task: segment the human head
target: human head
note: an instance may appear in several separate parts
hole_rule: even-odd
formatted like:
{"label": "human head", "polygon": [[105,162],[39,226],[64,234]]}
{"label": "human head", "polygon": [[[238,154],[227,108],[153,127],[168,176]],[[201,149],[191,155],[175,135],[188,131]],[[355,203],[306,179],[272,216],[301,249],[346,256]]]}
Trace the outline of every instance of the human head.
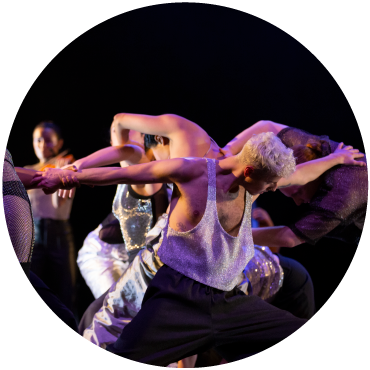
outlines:
{"label": "human head", "polygon": [[147,150],[151,149],[153,151],[154,157],[158,160],[164,160],[169,158],[170,154],[169,139],[165,137],[157,135],[153,135],[145,134],[144,138],[145,148]]}
{"label": "human head", "polygon": [[[293,152],[296,159],[296,164],[306,163],[305,162],[323,157],[322,148],[330,144],[324,140],[320,140],[310,139],[306,145],[297,145],[292,147]],[[322,181],[321,176],[319,178],[302,186],[293,186],[286,188],[281,189],[281,192],[285,195],[292,198],[297,205],[301,205],[303,203],[309,203],[314,196],[318,189]]]}
{"label": "human head", "polygon": [[50,121],[43,121],[38,124],[34,129],[33,134],[33,145],[35,153],[38,159],[42,162],[55,156],[58,154],[63,145],[63,140],[61,136],[61,131],[59,127],[54,122]]}
{"label": "human head", "polygon": [[252,195],[259,194],[268,191],[275,191],[277,187],[277,182],[283,177],[288,177],[296,170],[295,161],[292,150],[286,147],[276,135],[271,132],[267,132],[252,136],[244,146],[240,153],[237,156],[238,161],[246,168],[244,174],[247,185],[247,189]]}

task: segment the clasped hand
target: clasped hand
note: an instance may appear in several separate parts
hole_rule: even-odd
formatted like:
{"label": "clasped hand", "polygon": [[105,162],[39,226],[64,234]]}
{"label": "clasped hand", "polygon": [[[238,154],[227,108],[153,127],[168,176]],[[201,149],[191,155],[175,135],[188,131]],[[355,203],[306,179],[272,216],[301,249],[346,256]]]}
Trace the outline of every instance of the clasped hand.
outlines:
{"label": "clasped hand", "polygon": [[[31,181],[31,185],[37,185],[37,188],[41,188],[45,194],[51,194],[55,192],[60,189],[59,195],[66,195],[60,193],[80,186],[79,182],[77,178],[74,173],[78,171],[75,166],[71,165],[72,166],[66,166],[62,169],[52,168],[46,168],[45,171],[40,171],[36,172],[36,173]],[[69,191],[69,197],[72,197],[73,193]]]}

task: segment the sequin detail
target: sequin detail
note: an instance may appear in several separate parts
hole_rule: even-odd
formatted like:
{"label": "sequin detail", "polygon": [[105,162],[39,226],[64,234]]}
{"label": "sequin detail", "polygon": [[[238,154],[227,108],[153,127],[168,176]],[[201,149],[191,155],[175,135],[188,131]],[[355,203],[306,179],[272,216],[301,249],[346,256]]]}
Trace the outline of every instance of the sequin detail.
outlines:
{"label": "sequin detail", "polygon": [[271,252],[269,248],[261,246],[255,245],[255,253],[253,258],[249,262],[244,271],[244,273],[248,280],[252,288],[252,294],[258,296],[264,300],[268,299],[274,296],[282,286],[284,277],[284,272],[279,262],[279,258]]}
{"label": "sequin detail", "polygon": [[174,230],[167,224],[163,233],[164,237],[158,252],[162,262],[186,276],[209,286],[225,291],[231,291],[240,281],[240,274],[254,254],[254,248],[251,227],[251,214],[252,196],[246,190],[245,197],[245,206],[243,219],[239,231],[238,237],[233,237],[226,233],[219,222],[216,201],[216,163],[214,159],[206,159],[208,174],[208,192],[206,209],[203,217],[196,227],[186,232],[178,232]]}
{"label": "sequin detail", "polygon": [[122,233],[126,248],[128,252],[145,247],[145,238],[152,225],[153,217],[152,204],[151,199],[137,199],[130,195],[128,185],[123,184],[118,185],[116,194],[113,203],[112,211],[117,219],[119,220]]}

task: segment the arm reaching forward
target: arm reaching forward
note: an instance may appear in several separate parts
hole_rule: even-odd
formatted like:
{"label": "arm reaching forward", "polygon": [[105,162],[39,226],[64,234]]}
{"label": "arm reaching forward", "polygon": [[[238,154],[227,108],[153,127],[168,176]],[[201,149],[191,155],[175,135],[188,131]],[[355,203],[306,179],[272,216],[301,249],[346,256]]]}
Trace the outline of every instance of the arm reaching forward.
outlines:
{"label": "arm reaching forward", "polygon": [[117,167],[97,168],[81,170],[74,172],[66,170],[51,169],[47,169],[43,172],[37,172],[32,181],[33,185],[37,184],[37,187],[45,189],[49,192],[53,192],[59,189],[70,189],[80,184],[101,186],[119,184],[141,184],[181,182],[186,181],[192,177],[197,176],[197,166],[193,165],[192,161],[184,159],[172,159],[168,160],[140,164],[124,168]]}

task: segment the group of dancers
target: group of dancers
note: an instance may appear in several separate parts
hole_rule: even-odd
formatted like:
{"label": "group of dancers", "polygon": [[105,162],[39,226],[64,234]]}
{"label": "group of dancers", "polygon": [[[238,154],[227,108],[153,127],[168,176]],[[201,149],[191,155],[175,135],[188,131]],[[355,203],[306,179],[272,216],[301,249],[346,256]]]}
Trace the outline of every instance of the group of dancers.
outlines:
{"label": "group of dancers", "polygon": [[[176,115],[152,116],[122,113],[115,116],[111,128],[111,146],[58,169],[46,168],[42,171],[15,168],[25,187],[36,192],[53,194],[54,204],[71,202],[71,189],[84,184],[92,186],[118,184],[111,213],[86,239],[77,260],[81,272],[96,299],[85,312],[78,329],[84,337],[97,345],[126,358],[154,365],[187,367],[216,365],[223,359],[229,362],[250,356],[279,342],[303,325],[315,313],[312,282],[306,270],[296,261],[270,251],[277,247],[292,247],[307,242],[313,244],[323,237],[335,237],[350,242],[358,242],[362,229],[367,205],[367,170],[363,154],[348,146],[331,141],[328,137],[312,135],[301,130],[268,121],[260,121],[243,131],[224,147],[220,148],[199,125]],[[280,190],[298,204],[309,203],[309,211],[291,225],[251,228],[252,204],[262,192]],[[8,228],[12,239],[14,220],[7,217]],[[122,168],[100,167],[119,162]]]}

